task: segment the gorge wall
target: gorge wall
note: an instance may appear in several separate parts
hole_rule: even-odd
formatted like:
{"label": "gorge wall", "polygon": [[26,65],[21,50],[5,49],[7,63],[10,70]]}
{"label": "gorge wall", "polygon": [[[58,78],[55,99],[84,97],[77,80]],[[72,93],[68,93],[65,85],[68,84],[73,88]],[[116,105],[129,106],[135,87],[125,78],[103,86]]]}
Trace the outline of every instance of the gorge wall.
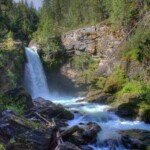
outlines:
{"label": "gorge wall", "polygon": [[[119,30],[117,31],[113,30],[111,26],[106,24],[97,24],[99,25],[88,27],[82,28],[68,32],[61,36],[62,42],[67,54],[72,56],[77,55],[82,55],[83,52],[90,54],[93,59],[97,59],[99,62],[99,74],[103,75],[110,75],[113,70],[113,64],[115,62],[112,56],[113,56],[119,46],[122,42],[125,37],[125,34],[123,30]],[[62,67],[62,73],[70,77],[70,78],[74,78],[79,74],[78,72],[71,69],[71,65],[69,64],[67,64]],[[114,61],[111,64],[110,62]]]}
{"label": "gorge wall", "polygon": [[[122,48],[126,42],[126,33],[122,30],[115,30],[111,25],[107,24],[97,24],[99,25],[88,27],[82,28],[75,30],[70,31],[62,35],[61,38],[62,43],[67,55],[72,56],[78,56],[83,54],[84,53],[88,53],[94,60],[98,60],[99,61],[98,72],[99,76],[109,76],[117,66],[121,65],[124,69],[128,75],[129,78],[133,78],[137,76],[137,75],[142,72],[146,70],[144,69],[148,67],[143,64],[141,64],[133,59],[134,60],[126,60],[128,59],[122,57],[121,55]],[[79,73],[78,71],[73,69],[71,64],[70,63],[66,63],[61,69],[62,74],[66,75],[67,76],[73,80],[77,77]]]}

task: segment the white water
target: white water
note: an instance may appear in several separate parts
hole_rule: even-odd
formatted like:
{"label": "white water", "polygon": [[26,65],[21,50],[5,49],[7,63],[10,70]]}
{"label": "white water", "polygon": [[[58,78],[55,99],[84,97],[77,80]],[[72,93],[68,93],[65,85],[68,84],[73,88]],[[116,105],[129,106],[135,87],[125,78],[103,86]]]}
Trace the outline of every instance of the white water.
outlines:
{"label": "white water", "polygon": [[34,99],[38,97],[48,98],[49,92],[47,83],[46,78],[42,65],[40,58],[36,50],[32,50],[31,48],[25,48],[25,52],[27,57],[27,63],[25,65],[25,84],[27,88],[27,89],[32,96],[33,100]]}
{"label": "white water", "polygon": [[[63,97],[56,92],[57,93],[51,93],[49,92],[47,83],[45,75],[39,56],[37,52],[29,48],[25,48],[28,61],[26,64],[25,71],[25,79],[26,85],[28,90],[32,96],[33,99],[38,97],[42,97],[46,99],[49,99],[56,103],[60,103],[64,105],[65,107],[73,112],[77,111],[79,113],[74,113],[75,117],[74,120],[72,120],[68,122],[69,126],[77,125],[78,124],[82,122],[82,123],[86,123],[92,121],[97,123],[101,126],[102,130],[98,135],[97,139],[97,143],[95,145],[91,145],[94,149],[95,150],[109,150],[109,147],[107,146],[102,145],[104,140],[109,139],[114,139],[118,141],[120,140],[120,136],[119,131],[123,130],[136,129],[141,129],[150,131],[150,125],[143,123],[145,122],[135,121],[127,121],[120,118],[113,113],[112,112],[108,112],[109,106],[105,105],[93,104],[85,102],[75,102],[78,100],[83,98],[74,98],[66,96],[67,97]],[[117,150],[124,150],[125,148],[120,145],[118,145]]]}

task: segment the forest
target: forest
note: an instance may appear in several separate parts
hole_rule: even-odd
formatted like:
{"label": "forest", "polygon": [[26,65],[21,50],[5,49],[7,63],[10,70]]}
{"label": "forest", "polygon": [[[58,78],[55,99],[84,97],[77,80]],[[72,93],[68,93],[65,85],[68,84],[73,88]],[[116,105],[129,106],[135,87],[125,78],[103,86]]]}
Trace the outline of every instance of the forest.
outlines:
{"label": "forest", "polygon": [[[25,150],[29,149],[34,150],[50,150],[51,145],[53,150],[65,150],[69,147],[62,148],[56,145],[58,138],[48,144],[47,140],[51,141],[46,134],[54,135],[57,130],[60,132],[63,141],[73,143],[72,150],[93,150],[106,147],[115,150],[124,150],[115,140],[109,139],[112,142],[106,140],[103,144],[96,138],[98,133],[104,128],[100,122],[112,118],[108,115],[107,119],[101,118],[98,124],[100,128],[93,124],[90,125],[91,120],[87,120],[91,117],[97,119],[97,111],[100,111],[98,106],[108,105],[110,108],[107,113],[111,111],[119,117],[126,120],[131,121],[134,125],[140,123],[139,127],[133,129],[125,132],[130,138],[127,138],[121,133],[121,145],[123,145],[128,149],[141,149],[149,150],[150,122],[150,0],[43,0],[42,6],[37,9],[32,1],[30,4],[27,0],[21,0],[18,2],[11,0],[0,0],[0,150],[10,149],[19,150]],[[59,88],[63,86],[68,89],[65,94],[74,88],[79,93],[84,93],[84,99],[72,103],[79,103],[79,108],[82,107],[82,102],[88,103],[85,107],[90,110],[89,104],[94,110],[92,116],[89,112],[87,118],[72,128],[66,129],[64,123],[69,124],[67,121],[76,117],[76,113],[83,116],[87,113],[83,107],[82,113],[76,109],[72,112],[72,105],[65,105],[64,103],[60,106],[52,102],[46,102],[42,96],[37,97],[37,103],[26,86],[25,79],[25,72],[28,66],[25,64],[30,63],[27,47],[31,48],[34,44],[39,46],[34,60],[40,59],[42,65],[45,71],[44,75],[49,89],[53,89],[49,83],[55,80],[54,85],[56,83]],[[56,116],[56,131],[47,124],[47,119],[50,123]],[[39,143],[33,136],[45,139],[43,143]],[[119,126],[119,132],[123,132],[127,128],[121,130],[123,124],[121,119]],[[8,118],[10,126],[7,127],[5,117]],[[131,139],[136,137],[140,142],[136,142]],[[86,127],[83,129],[79,126],[83,123]],[[36,79],[43,76],[35,74]],[[54,79],[49,79],[54,72]],[[94,133],[87,133],[87,128]],[[95,142],[94,148],[86,145],[92,145]],[[61,74],[57,78],[56,72]],[[67,136],[72,137],[67,141]],[[75,86],[71,88],[69,83]],[[35,68],[38,63],[34,62]],[[33,135],[30,139],[28,134]],[[27,73],[31,75],[30,69]],[[90,129],[91,126],[97,130]],[[39,146],[46,146],[43,149]],[[4,124],[7,128],[2,128]],[[53,106],[54,110],[49,109]],[[46,119],[46,126],[45,123],[44,116]],[[82,95],[77,94],[80,98]],[[52,132],[48,131],[49,127]],[[9,128],[12,133],[8,132]],[[12,122],[16,122],[14,126]],[[91,140],[94,136],[95,140]],[[74,133],[78,134],[76,137]],[[19,126],[18,130],[15,129]],[[90,122],[84,122],[85,120]],[[37,133],[41,133],[41,136]]]}

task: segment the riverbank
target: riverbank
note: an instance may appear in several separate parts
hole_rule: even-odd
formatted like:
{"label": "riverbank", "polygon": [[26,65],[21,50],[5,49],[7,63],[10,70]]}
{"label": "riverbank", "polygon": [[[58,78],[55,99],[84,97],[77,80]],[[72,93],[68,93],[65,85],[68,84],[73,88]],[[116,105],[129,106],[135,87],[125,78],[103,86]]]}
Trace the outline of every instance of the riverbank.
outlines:
{"label": "riverbank", "polygon": [[[1,122],[0,129],[0,141],[5,145],[7,149],[25,149],[29,148],[32,150],[36,149],[47,150],[51,147],[51,149],[60,150],[66,150],[68,147],[72,150],[88,150],[109,149],[114,148],[119,150],[122,149],[143,149],[147,150],[149,146],[149,141],[150,127],[149,125],[139,121],[127,121],[118,117],[113,113],[108,111],[110,107],[106,105],[93,104],[85,102],[77,102],[80,98],[63,97],[62,98],[60,94],[53,102],[45,100],[41,98],[37,98],[33,103],[28,110],[25,115],[20,115],[10,110],[6,110],[2,112],[0,118]],[[59,140],[57,137],[58,130],[64,143],[58,146]],[[28,103],[31,102],[33,101],[28,99]],[[54,120],[56,124],[52,124]],[[57,104],[52,103],[56,102]]]}

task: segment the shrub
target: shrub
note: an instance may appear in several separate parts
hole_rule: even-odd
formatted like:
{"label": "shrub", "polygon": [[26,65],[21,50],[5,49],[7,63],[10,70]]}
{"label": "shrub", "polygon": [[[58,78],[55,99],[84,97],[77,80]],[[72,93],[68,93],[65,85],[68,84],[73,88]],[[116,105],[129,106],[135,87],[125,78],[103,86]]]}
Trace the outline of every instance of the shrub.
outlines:
{"label": "shrub", "polygon": [[115,72],[109,77],[107,79],[104,89],[104,91],[110,93],[114,93],[121,89],[123,86],[123,85],[126,81],[127,80],[126,77],[125,73],[123,69],[119,67],[120,68],[117,68]]}
{"label": "shrub", "polygon": [[102,89],[104,88],[106,82],[106,78],[104,77],[99,77],[97,83],[96,84],[97,88]]}
{"label": "shrub", "polygon": [[56,68],[62,64],[64,60],[64,55],[62,55],[63,51],[63,48],[61,44],[61,40],[60,36],[55,36],[57,37],[52,38],[47,41],[47,43],[41,43],[42,49],[42,54],[41,52],[42,59],[46,66],[51,69],[55,69]]}
{"label": "shrub", "polygon": [[16,104],[12,104],[10,105],[6,105],[6,108],[4,109],[8,109],[13,111],[20,115],[23,115],[24,113],[23,107],[19,105],[17,106]]}
{"label": "shrub", "polygon": [[150,55],[149,51],[150,47],[150,29],[149,22],[150,24],[150,19],[145,19],[137,28],[135,31],[135,32],[131,37],[129,42],[127,42],[126,47],[124,52],[124,56],[126,59],[137,60],[140,62],[146,62],[150,61]]}
{"label": "shrub", "polygon": [[16,76],[12,71],[8,69],[7,72],[7,76],[10,80],[10,85],[11,83],[12,87],[15,87],[16,86],[16,82],[17,82]]}
{"label": "shrub", "polygon": [[88,63],[88,66],[85,66],[83,71],[82,69],[82,73],[81,71],[77,79],[78,84],[83,84],[87,85],[91,88],[98,88],[98,86],[96,85],[99,79],[98,74],[97,76],[98,61],[95,61],[90,58],[91,59]]}
{"label": "shrub", "polygon": [[73,57],[73,63],[72,61],[73,67],[77,70],[82,70],[82,71],[86,69],[88,69],[88,68],[92,61],[91,56],[87,53],[84,52],[80,55],[76,55],[78,56]]}
{"label": "shrub", "polygon": [[124,86],[120,92],[122,95],[126,93],[131,93],[136,94],[139,95],[137,94],[142,94],[143,89],[142,91],[142,89],[143,87],[141,83],[137,81],[130,81],[132,82],[127,82]]}

